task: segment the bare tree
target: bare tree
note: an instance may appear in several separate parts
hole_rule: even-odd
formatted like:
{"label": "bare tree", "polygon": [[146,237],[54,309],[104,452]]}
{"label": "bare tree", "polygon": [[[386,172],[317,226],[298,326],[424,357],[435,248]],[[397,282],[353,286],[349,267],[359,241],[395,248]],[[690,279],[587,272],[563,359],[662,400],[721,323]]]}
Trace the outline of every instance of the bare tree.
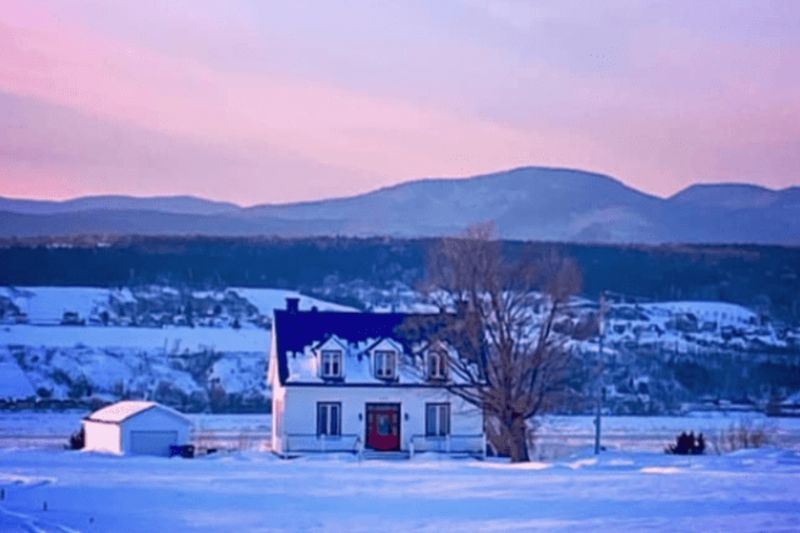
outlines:
{"label": "bare tree", "polygon": [[565,346],[566,335],[555,332],[564,321],[565,302],[580,288],[581,276],[575,263],[554,254],[536,260],[510,259],[503,254],[502,243],[494,238],[494,229],[490,224],[471,227],[462,238],[445,238],[430,257],[427,292],[440,307],[449,311],[443,314],[445,326],[438,328],[440,337],[455,349],[447,358],[450,391],[485,412],[489,440],[498,450],[509,455],[513,463],[529,460],[528,441],[530,421],[553,404],[565,389],[565,379],[569,356]]}

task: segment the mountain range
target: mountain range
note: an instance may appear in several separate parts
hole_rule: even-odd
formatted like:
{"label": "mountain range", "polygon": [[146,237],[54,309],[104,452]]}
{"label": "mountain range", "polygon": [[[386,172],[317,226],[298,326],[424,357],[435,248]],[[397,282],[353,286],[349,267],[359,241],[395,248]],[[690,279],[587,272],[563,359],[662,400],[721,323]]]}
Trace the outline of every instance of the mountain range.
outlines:
{"label": "mountain range", "polygon": [[291,237],[317,235],[420,237],[458,234],[473,223],[493,221],[500,236],[507,239],[623,243],[747,243],[800,245],[800,186],[777,190],[749,184],[700,184],[691,186],[666,199],[646,194],[606,175],[572,169],[525,167],[463,179],[426,179],[407,182],[355,196],[299,203],[258,205],[250,207],[187,196],[161,197],[93,196],[64,201],[49,201],[0,198],[0,237],[68,236],[85,234],[204,235],[233,236],[274,235]]}

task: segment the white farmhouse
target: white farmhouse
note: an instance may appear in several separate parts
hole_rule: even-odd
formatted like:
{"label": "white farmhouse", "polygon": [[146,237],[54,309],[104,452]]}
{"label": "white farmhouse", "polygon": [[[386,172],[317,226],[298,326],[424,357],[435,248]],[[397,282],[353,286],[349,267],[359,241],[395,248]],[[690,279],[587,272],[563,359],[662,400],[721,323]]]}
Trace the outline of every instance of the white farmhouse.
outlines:
{"label": "white farmhouse", "polygon": [[409,325],[427,320],[429,324],[435,324],[437,315],[312,311],[299,311],[296,299],[289,298],[286,310],[275,310],[268,378],[272,391],[272,449],[282,456],[308,452],[341,451],[405,454],[429,451],[481,455],[485,449],[483,413],[450,391],[458,385],[448,371],[447,360],[453,356],[452,348],[432,336],[407,334]]}
{"label": "white farmhouse", "polygon": [[192,424],[185,416],[171,408],[149,401],[121,401],[94,412],[83,419],[84,440],[84,450],[117,454],[169,456],[170,445],[181,445],[188,444],[190,439]]}

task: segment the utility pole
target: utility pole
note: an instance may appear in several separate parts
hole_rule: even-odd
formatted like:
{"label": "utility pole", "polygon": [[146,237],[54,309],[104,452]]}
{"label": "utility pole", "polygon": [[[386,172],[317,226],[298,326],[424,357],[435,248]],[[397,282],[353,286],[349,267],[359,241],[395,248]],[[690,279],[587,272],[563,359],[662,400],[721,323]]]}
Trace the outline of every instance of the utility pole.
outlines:
{"label": "utility pole", "polygon": [[594,454],[599,455],[601,448],[601,419],[602,405],[605,395],[605,390],[602,373],[604,368],[603,357],[604,356],[603,349],[604,340],[606,304],[605,295],[605,290],[600,295],[599,317],[598,328],[599,332],[598,361],[597,390],[595,417],[594,423],[595,427],[595,435]]}

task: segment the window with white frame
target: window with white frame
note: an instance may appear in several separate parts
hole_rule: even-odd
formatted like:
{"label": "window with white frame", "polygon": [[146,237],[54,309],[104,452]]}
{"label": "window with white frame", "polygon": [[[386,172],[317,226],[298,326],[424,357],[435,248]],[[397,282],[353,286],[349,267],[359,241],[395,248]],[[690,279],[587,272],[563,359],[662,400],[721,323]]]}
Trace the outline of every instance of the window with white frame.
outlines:
{"label": "window with white frame", "polygon": [[319,402],[317,405],[317,436],[341,436],[341,403],[337,402]]}
{"label": "window with white frame", "polygon": [[342,352],[339,350],[323,350],[321,353],[320,372],[320,376],[324,378],[338,378],[342,376]]}
{"label": "window with white frame", "polygon": [[378,350],[374,352],[374,360],[375,376],[381,379],[393,379],[396,375],[396,352],[391,350]]}
{"label": "window with white frame", "polygon": [[443,437],[450,434],[450,403],[426,403],[425,420],[425,434],[429,437]]}
{"label": "window with white frame", "polygon": [[443,380],[447,378],[447,354],[442,351],[432,351],[428,353],[427,362],[427,371],[428,379],[433,380]]}

